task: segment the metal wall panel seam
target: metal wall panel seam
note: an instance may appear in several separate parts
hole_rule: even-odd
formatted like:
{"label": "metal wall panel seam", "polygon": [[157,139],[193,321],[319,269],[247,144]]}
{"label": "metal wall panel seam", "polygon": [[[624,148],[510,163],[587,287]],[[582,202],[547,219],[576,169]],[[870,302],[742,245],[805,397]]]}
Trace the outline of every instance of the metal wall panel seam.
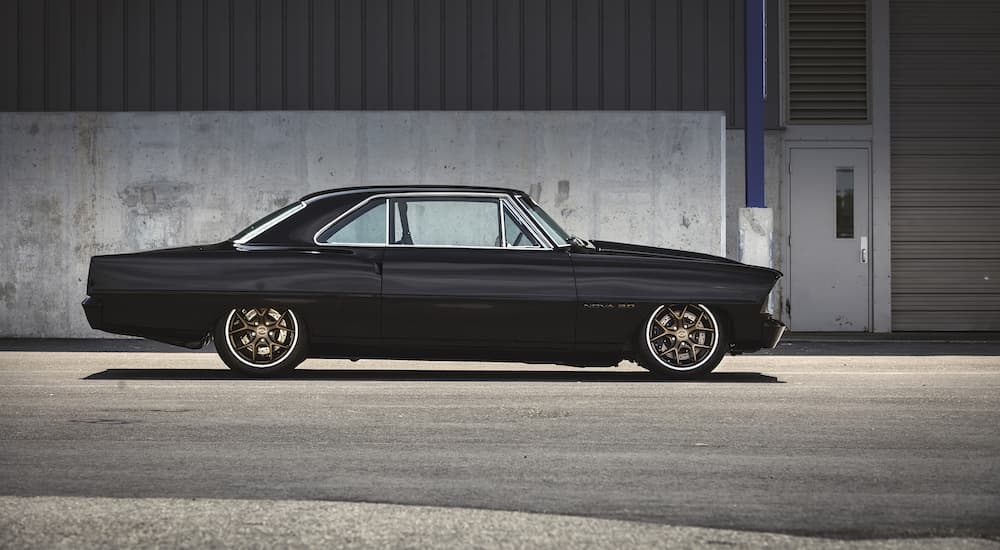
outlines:
{"label": "metal wall panel seam", "polygon": [[625,2],[624,13],[624,69],[625,73],[624,78],[625,92],[624,90],[625,106],[625,110],[631,110],[632,105],[631,96],[631,4],[631,0]]}
{"label": "metal wall panel seam", "polygon": [[386,85],[387,91],[386,104],[387,110],[394,110],[393,61],[393,36],[394,32],[393,9],[394,2],[391,0],[387,0],[386,16],[387,32],[387,42]]}
{"label": "metal wall panel seam", "polygon": [[208,27],[207,23],[208,19],[208,0],[202,0],[202,15],[201,36],[202,44],[201,48],[202,66],[202,88],[200,106],[200,110],[205,111],[207,100],[208,95],[207,91],[208,85],[208,56],[207,52],[208,41],[207,39]]}
{"label": "metal wall panel seam", "polygon": [[315,80],[314,76],[315,68],[315,57],[314,53],[315,43],[314,26],[315,28],[314,5],[314,0],[308,0],[307,7],[307,15],[308,19],[307,26],[307,53],[308,57],[307,64],[307,106],[309,110],[314,110],[314,90]]}
{"label": "metal wall panel seam", "polygon": [[413,102],[414,110],[421,110],[420,93],[420,89],[419,85],[420,81],[420,53],[420,17],[421,9],[420,0],[414,0],[413,21],[413,79]]}
{"label": "metal wall panel seam", "polygon": [[148,78],[149,82],[148,106],[148,110],[152,111],[155,110],[155,72],[156,74],[155,59],[156,42],[155,39],[155,18],[156,14],[155,7],[156,0],[150,0],[149,7],[148,30],[149,52],[149,74]]}
{"label": "metal wall panel seam", "polygon": [[465,105],[466,109],[471,109],[472,103],[472,66],[471,43],[471,35],[472,23],[471,19],[472,13],[472,0],[466,0],[465,21],[465,49],[466,75],[466,92]]}
{"label": "metal wall panel seam", "polygon": [[445,24],[447,7],[445,2],[441,0],[439,4],[440,6],[439,33],[440,49],[439,54],[440,58],[439,91],[439,104],[442,111],[446,109],[446,75],[447,71],[446,56],[446,45],[447,41]]}
{"label": "metal wall panel seam", "polygon": [[493,35],[492,55],[493,62],[492,67],[494,75],[492,83],[492,109],[497,111],[499,104],[499,74],[500,70],[499,57],[499,43],[498,20],[498,0],[492,0],[492,31]]}
{"label": "metal wall panel seam", "polygon": [[368,110],[368,8],[368,4],[367,0],[361,1],[361,110]]}
{"label": "metal wall panel seam", "polygon": [[49,97],[50,93],[49,86],[48,72],[51,65],[50,60],[50,50],[48,42],[49,28],[48,12],[49,10],[49,0],[43,0],[41,4],[42,6],[42,40],[43,56],[42,79],[43,111],[49,111]]}
{"label": "metal wall panel seam", "polygon": [[551,110],[551,84],[552,62],[552,49],[551,45],[552,25],[551,0],[545,0],[546,31],[545,44],[546,66],[545,87],[546,109]]}
{"label": "metal wall panel seam", "polygon": [[75,78],[76,68],[76,50],[75,46],[76,42],[76,20],[74,7],[76,3],[71,3],[69,16],[70,30],[69,44],[70,46],[70,69],[69,86],[70,102],[69,106],[71,111],[76,111],[76,82]]}
{"label": "metal wall panel seam", "polygon": [[656,37],[657,33],[656,16],[656,0],[650,1],[650,93],[650,106],[652,110],[657,110],[656,81],[657,78],[656,73],[657,69],[656,60]]}
{"label": "metal wall panel seam", "polygon": [[23,78],[22,70],[24,65],[23,58],[23,47],[21,37],[24,35],[22,27],[23,23],[22,10],[22,5],[21,1],[16,1],[16,16],[17,20],[15,25],[17,34],[16,45],[17,43],[16,63],[15,70],[17,74],[17,83],[15,91],[15,108],[20,112],[22,104],[22,96],[21,89]]}
{"label": "metal wall panel seam", "polygon": [[281,0],[281,54],[282,70],[281,83],[282,95],[281,100],[282,110],[287,110],[288,104],[287,100],[288,96],[287,90],[288,86],[288,64],[287,47],[288,28],[287,7],[287,0]]}
{"label": "metal wall panel seam", "polygon": [[605,99],[604,86],[604,0],[599,0],[598,7],[598,49],[597,53],[598,59],[598,110],[604,110]]}
{"label": "metal wall panel seam", "polygon": [[342,76],[341,67],[341,60],[342,50],[340,26],[341,12],[341,0],[333,0],[334,12],[334,24],[331,31],[335,33],[333,42],[335,50],[333,55],[334,63],[334,76],[335,80],[334,85],[334,96],[333,103],[334,109],[340,109],[342,104],[341,93],[341,80]]}
{"label": "metal wall panel seam", "polygon": [[[236,64],[235,29],[235,17],[234,0],[229,0],[228,6],[229,22],[229,63],[228,104],[229,110],[235,110],[236,106],[235,97],[235,68]],[[157,0],[151,0],[152,3]]]}
{"label": "metal wall panel seam", "polygon": [[525,86],[524,57],[525,53],[524,44],[525,10],[525,0],[520,0],[519,7],[519,29],[518,27],[519,53],[518,57],[519,63],[519,108],[523,111],[525,103]]}
{"label": "metal wall panel seam", "polygon": [[676,101],[675,108],[682,109],[683,105],[683,89],[682,85],[684,70],[683,47],[683,0],[676,1],[677,11],[675,25],[677,32],[675,33],[676,43],[676,70],[675,74],[676,90]]}
{"label": "metal wall panel seam", "polygon": [[704,69],[702,73],[703,80],[702,93],[702,104],[705,110],[709,110],[709,72],[708,68],[709,50],[709,36],[710,32],[708,12],[709,6],[709,2],[705,0],[702,4],[702,15],[704,32],[703,35],[703,58],[701,64]]}

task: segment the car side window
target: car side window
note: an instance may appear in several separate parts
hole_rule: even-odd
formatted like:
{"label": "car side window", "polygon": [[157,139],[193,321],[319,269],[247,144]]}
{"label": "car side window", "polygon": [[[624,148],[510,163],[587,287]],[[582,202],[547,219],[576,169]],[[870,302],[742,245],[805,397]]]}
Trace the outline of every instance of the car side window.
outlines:
{"label": "car side window", "polygon": [[384,245],[386,241],[386,200],[375,200],[349,215],[326,230],[317,239],[318,243],[347,245],[354,244],[377,245]]}
{"label": "car side window", "polygon": [[421,246],[503,247],[499,217],[500,206],[498,199],[462,198],[421,198],[392,198],[390,213],[390,244]]}
{"label": "car side window", "polygon": [[523,223],[522,223],[513,215],[508,207],[504,204],[503,208],[505,240],[508,247],[515,248],[540,248],[541,246],[537,239],[533,236]]}

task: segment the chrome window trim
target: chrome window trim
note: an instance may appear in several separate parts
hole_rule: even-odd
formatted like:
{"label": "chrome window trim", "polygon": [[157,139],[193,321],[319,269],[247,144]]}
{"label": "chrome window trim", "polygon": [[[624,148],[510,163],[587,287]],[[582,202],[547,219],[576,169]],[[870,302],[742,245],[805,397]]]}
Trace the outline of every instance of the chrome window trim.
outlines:
{"label": "chrome window trim", "polygon": [[[404,191],[400,192],[382,193],[370,196],[347,210],[322,227],[314,234],[313,243],[321,247],[376,247],[399,248],[440,248],[535,251],[544,250],[553,250],[552,241],[536,228],[534,222],[526,223],[526,216],[522,210],[523,206],[511,201],[512,196],[506,193],[488,192],[456,191],[452,192],[442,191],[429,192],[421,191]],[[397,198],[475,198],[498,199],[500,210],[501,230],[503,225],[502,207],[506,203],[513,214],[529,229],[541,246],[535,247],[514,247],[506,246],[506,237],[503,233],[504,246],[431,245],[414,245],[392,244],[388,242],[390,232],[391,208],[390,199]],[[331,227],[374,200],[386,200],[386,219],[384,240],[383,244],[365,243],[322,243],[317,238]]]}
{"label": "chrome window trim", "polygon": [[387,197],[385,200],[386,212],[386,232],[383,238],[383,243],[322,243],[318,241],[318,237],[341,220],[362,209],[377,197],[372,196],[344,212],[329,223],[323,226],[319,231],[314,234],[313,242],[320,246],[383,246],[387,243],[388,227],[388,212],[389,206]]}
{"label": "chrome window trim", "polygon": [[[504,244],[504,248],[517,249],[545,249],[544,244],[545,240],[535,233],[533,226],[529,223],[522,219],[522,215],[517,210],[506,198],[501,198],[501,227]],[[504,214],[507,212],[527,230],[538,244],[529,246],[514,246],[507,242],[507,237],[505,227]]]}
{"label": "chrome window trim", "polygon": [[241,239],[232,241],[235,244],[240,245],[247,244],[254,239],[270,229],[279,223],[287,219],[307,206],[306,202],[300,200],[297,205],[281,215],[253,230]]}
{"label": "chrome window trim", "polygon": [[507,248],[508,246],[506,235],[505,227],[504,210],[503,200],[499,199],[497,203],[499,222],[501,248]]}
{"label": "chrome window trim", "polygon": [[565,248],[573,246],[569,243],[560,243],[557,241],[558,235],[551,235],[546,231],[544,226],[540,222],[533,214],[530,207],[524,204],[523,198],[520,196],[514,197],[524,213],[526,213],[532,224],[534,226],[545,236],[547,241],[555,248]]}

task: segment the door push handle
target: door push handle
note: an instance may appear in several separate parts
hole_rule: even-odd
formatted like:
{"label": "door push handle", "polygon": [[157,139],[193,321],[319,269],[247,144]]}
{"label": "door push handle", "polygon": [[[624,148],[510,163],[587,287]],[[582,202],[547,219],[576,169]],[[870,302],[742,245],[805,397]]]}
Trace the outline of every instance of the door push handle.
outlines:
{"label": "door push handle", "polygon": [[868,263],[868,239],[865,235],[860,238],[860,261],[863,265]]}

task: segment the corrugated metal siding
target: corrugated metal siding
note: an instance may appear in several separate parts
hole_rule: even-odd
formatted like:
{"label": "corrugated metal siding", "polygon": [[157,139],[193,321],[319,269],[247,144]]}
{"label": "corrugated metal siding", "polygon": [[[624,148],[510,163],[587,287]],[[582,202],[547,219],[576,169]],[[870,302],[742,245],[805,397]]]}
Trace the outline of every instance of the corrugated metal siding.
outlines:
{"label": "corrugated metal siding", "polygon": [[789,122],[834,123],[860,123],[868,120],[868,8],[866,0],[788,0],[789,78],[788,87]]}
{"label": "corrugated metal siding", "polygon": [[940,2],[936,0],[899,0],[891,3],[892,277],[893,330],[1000,330],[1000,73],[997,62],[1000,57],[1000,4],[992,0]]}
{"label": "corrugated metal siding", "polygon": [[[0,11],[0,111],[361,109],[506,110],[725,110],[731,128],[743,125],[743,0],[3,0]],[[771,94],[765,109],[768,127],[778,126],[778,94]],[[778,0],[768,0],[769,28],[778,29]],[[778,63],[769,65],[769,89],[778,89]],[[778,34],[773,31],[767,51],[778,53]]]}

